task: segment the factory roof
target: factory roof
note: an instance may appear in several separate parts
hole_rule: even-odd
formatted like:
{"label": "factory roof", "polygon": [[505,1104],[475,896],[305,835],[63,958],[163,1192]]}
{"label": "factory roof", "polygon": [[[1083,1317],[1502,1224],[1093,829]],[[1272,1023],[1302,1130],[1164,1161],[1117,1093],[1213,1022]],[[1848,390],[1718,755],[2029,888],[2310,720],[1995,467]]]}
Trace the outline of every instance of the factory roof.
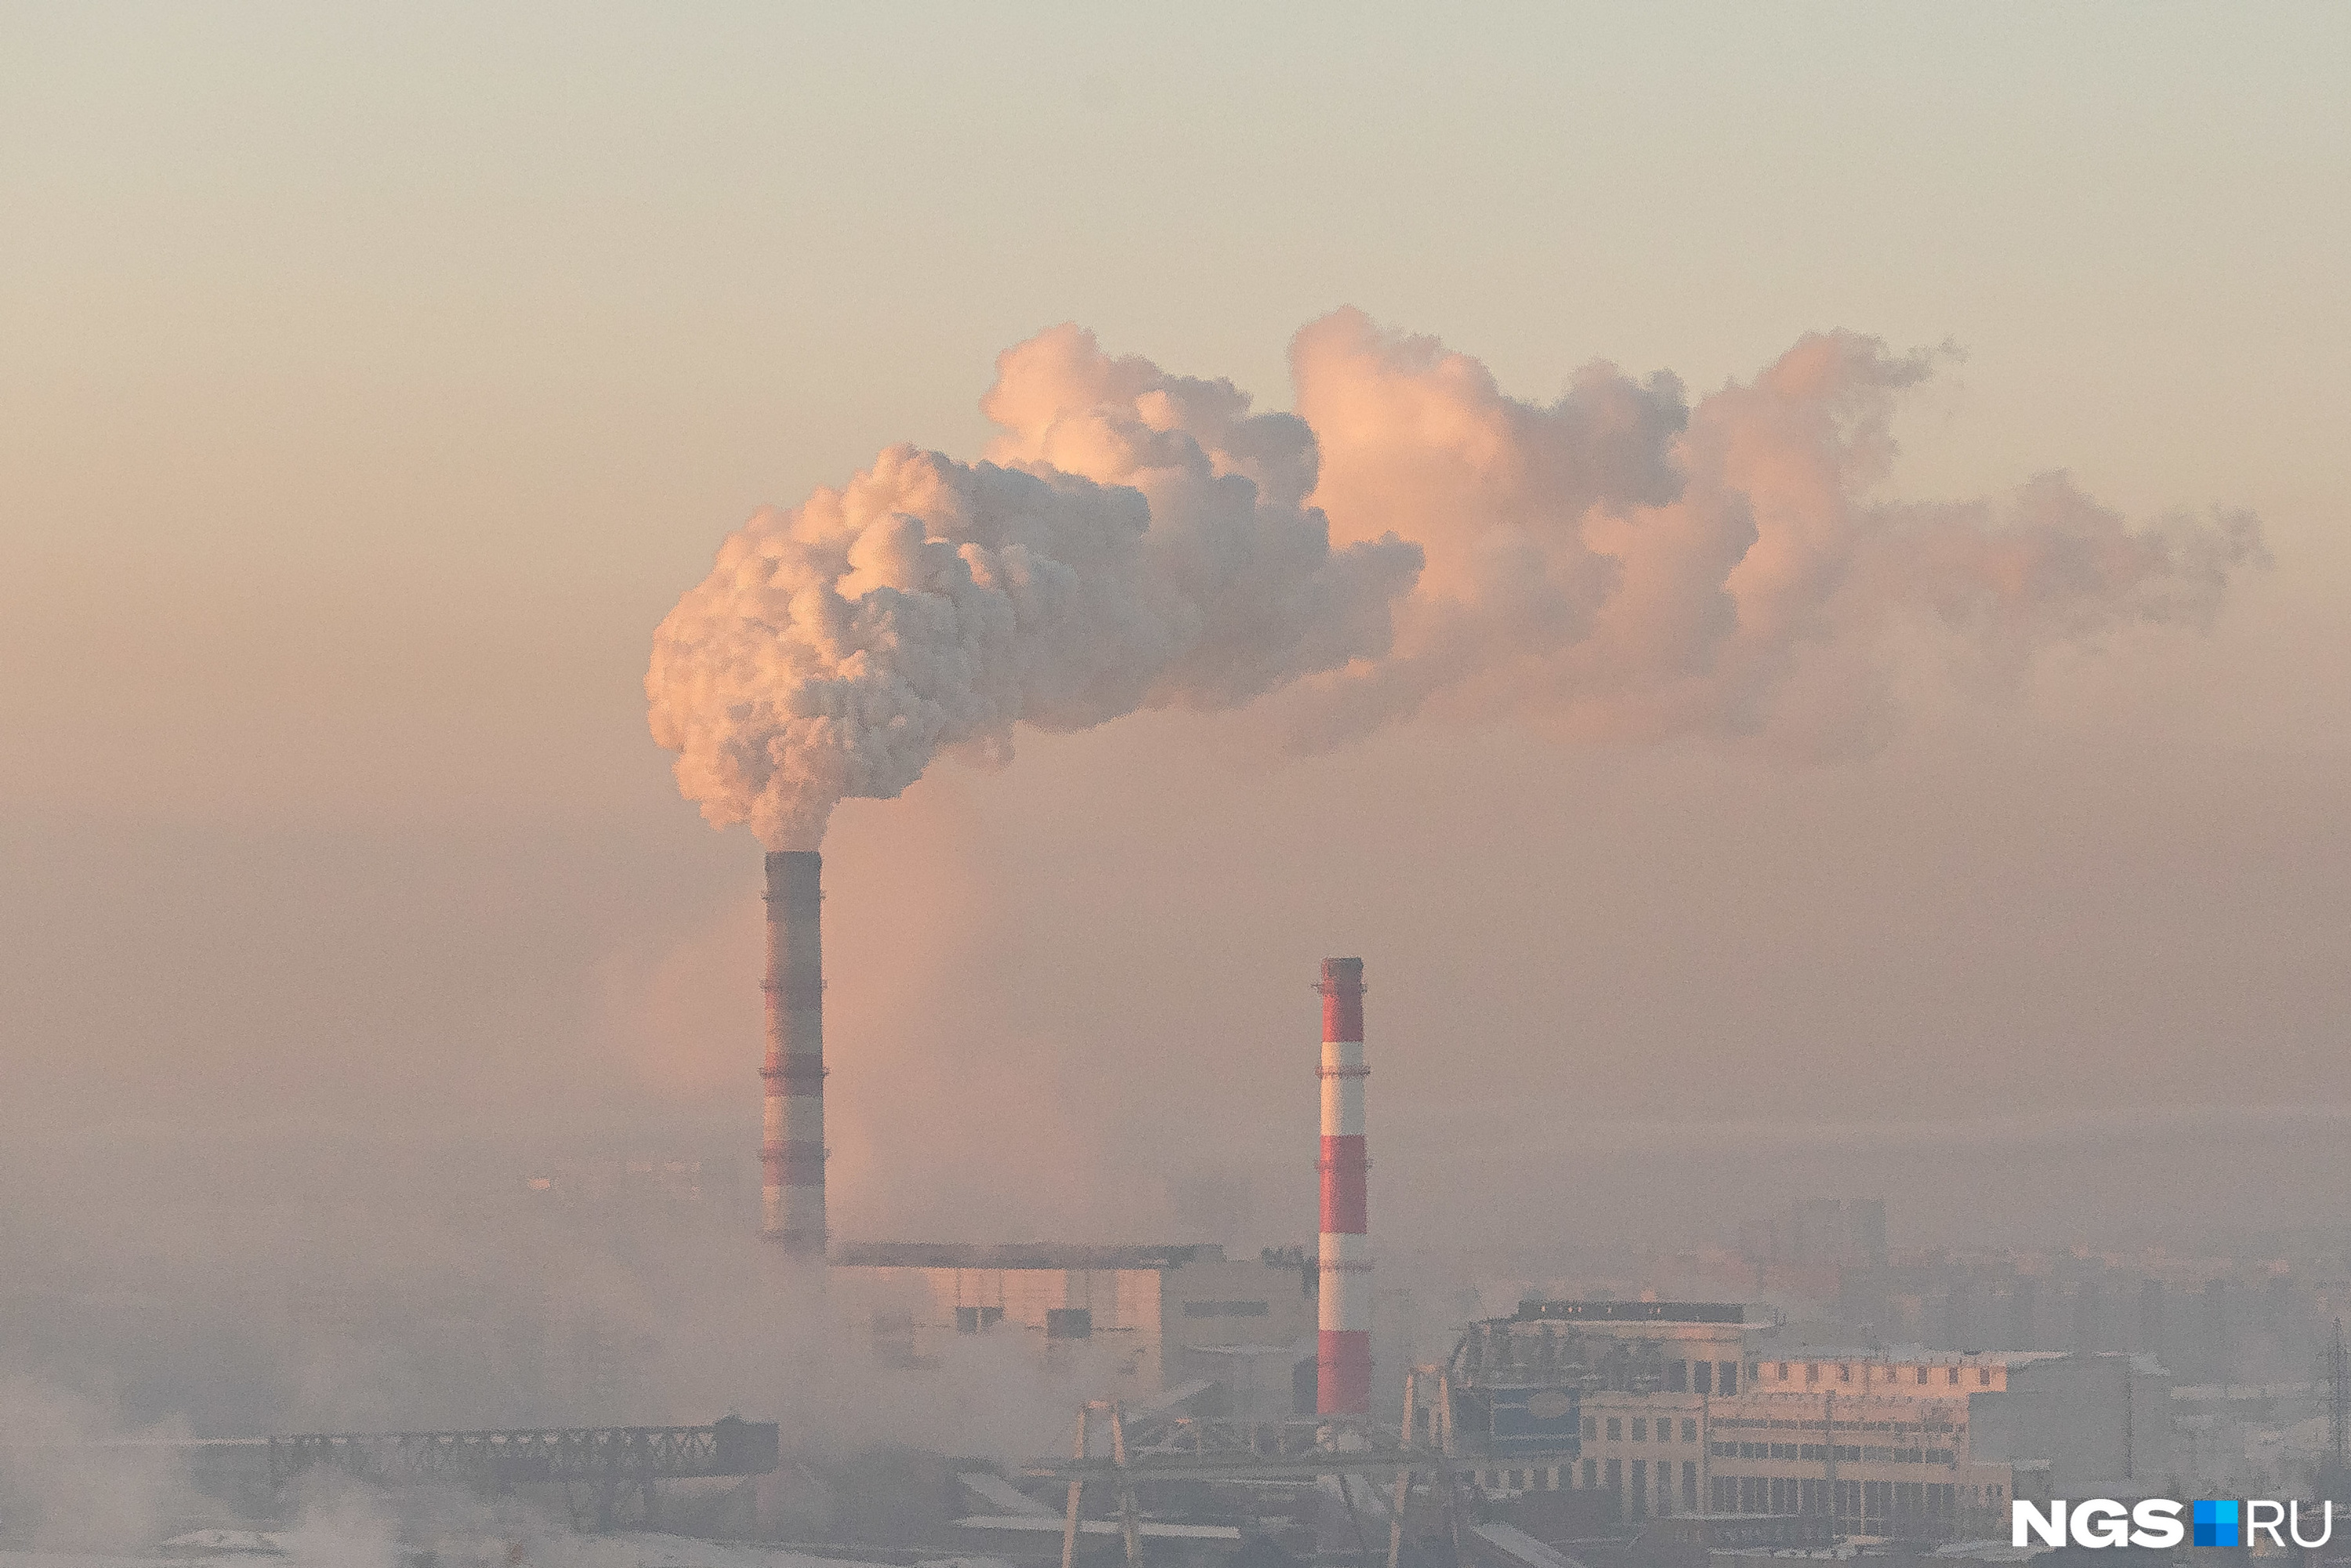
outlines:
{"label": "factory roof", "polygon": [[1037,1242],[990,1245],[981,1244],[905,1242],[842,1243],[832,1253],[831,1263],[842,1267],[1067,1270],[1168,1269],[1196,1261],[1223,1262],[1223,1247],[1213,1242],[1153,1246],[1098,1246]]}

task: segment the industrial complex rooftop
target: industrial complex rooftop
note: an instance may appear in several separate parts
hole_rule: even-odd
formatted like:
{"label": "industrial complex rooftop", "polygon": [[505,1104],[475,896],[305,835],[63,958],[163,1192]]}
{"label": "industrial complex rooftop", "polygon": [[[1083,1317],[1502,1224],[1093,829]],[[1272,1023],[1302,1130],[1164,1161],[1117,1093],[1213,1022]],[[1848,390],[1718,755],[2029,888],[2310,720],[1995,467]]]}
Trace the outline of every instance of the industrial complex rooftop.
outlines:
{"label": "industrial complex rooftop", "polygon": [[1746,1322],[1745,1306],[1738,1303],[1647,1301],[1529,1300],[1520,1301],[1516,1313],[1517,1322],[1556,1321],[1604,1322],[1671,1322],[1737,1324]]}
{"label": "industrial complex rooftop", "polygon": [[1092,1270],[1169,1269],[1193,1262],[1224,1262],[1223,1247],[1216,1243],[1119,1246],[1071,1245],[1040,1242],[997,1244],[903,1242],[843,1243],[833,1250],[831,1260],[836,1266],[885,1268]]}

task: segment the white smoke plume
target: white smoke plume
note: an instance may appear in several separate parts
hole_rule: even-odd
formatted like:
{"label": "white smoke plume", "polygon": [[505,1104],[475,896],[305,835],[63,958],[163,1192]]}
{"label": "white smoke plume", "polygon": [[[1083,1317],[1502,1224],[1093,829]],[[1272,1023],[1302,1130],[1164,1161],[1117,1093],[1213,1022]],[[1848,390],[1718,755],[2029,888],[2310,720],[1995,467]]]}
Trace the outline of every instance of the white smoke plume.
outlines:
{"label": "white smoke plume", "polygon": [[813,847],[840,799],[894,797],[945,747],[1007,759],[1016,724],[1080,729],[1143,707],[1260,708],[1293,747],[1321,748],[1422,711],[1461,718],[1534,717],[1580,736],[1648,739],[1684,732],[1749,737],[1807,757],[1867,751],[1891,731],[1896,635],[1907,626],[1932,625],[1989,671],[2013,675],[2041,649],[2135,622],[2209,622],[2232,569],[2262,559],[2257,522],[2239,512],[2135,529],[2055,475],[1996,499],[1928,505],[1873,498],[1891,463],[1893,405],[1930,367],[1852,333],[1811,334],[1758,376],[1688,403],[1677,380],[1587,366],[1549,406],[1509,398],[1478,361],[1343,309],[1303,329],[1290,346],[1299,413],[1257,413],[1233,384],[1170,375],[1141,358],[1111,358],[1075,326],[1053,328],[1004,353],[982,409],[1002,432],[977,465],[897,446],[841,489],[752,517],[658,629],[647,684],[653,737],[675,752],[679,786],[717,826],[747,821],[769,847]]}

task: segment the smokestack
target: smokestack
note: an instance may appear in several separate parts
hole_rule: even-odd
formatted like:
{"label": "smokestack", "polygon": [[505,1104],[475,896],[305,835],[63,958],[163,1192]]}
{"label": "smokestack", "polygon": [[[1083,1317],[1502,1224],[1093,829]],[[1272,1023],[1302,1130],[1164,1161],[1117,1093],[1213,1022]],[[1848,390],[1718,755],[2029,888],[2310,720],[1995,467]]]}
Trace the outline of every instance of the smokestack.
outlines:
{"label": "smokestack", "polygon": [[788,1255],[823,1260],[827,1245],[823,1092],[820,854],[811,850],[767,853],[768,967],[763,987],[766,996],[767,1052],[761,1073],[765,1087],[762,1237],[780,1244]]}
{"label": "smokestack", "polygon": [[1372,1260],[1368,1244],[1364,1112],[1362,959],[1325,958],[1320,989],[1324,998],[1324,1029],[1321,1065],[1322,1134],[1317,1414],[1369,1414],[1371,1375]]}

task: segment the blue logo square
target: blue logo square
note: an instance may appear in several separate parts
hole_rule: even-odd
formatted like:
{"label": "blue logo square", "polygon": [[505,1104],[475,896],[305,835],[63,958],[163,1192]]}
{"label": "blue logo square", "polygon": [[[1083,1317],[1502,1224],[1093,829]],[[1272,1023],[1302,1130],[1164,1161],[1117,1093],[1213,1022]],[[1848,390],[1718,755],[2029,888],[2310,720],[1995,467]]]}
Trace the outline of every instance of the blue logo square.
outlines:
{"label": "blue logo square", "polygon": [[2193,1500],[2192,1505],[2192,1544],[2199,1547],[2240,1547],[2240,1503],[2235,1500]]}

